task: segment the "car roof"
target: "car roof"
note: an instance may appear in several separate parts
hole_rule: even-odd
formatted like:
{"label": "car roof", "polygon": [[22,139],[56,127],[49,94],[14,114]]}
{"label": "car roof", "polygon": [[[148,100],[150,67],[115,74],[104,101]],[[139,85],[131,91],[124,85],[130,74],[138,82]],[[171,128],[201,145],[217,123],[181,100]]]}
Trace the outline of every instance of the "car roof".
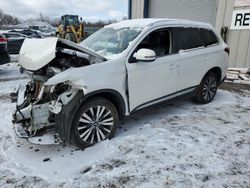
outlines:
{"label": "car roof", "polygon": [[212,28],[212,25],[207,23],[200,22],[188,20],[182,19],[164,19],[152,18],[149,18],[145,19],[136,19],[126,20],[116,23],[111,24],[104,27],[111,27],[119,29],[120,28],[132,27],[136,27],[143,28],[151,26],[163,26],[167,25],[168,26],[175,25],[188,26],[197,27],[208,28]]}
{"label": "car roof", "polygon": [[19,32],[23,30],[24,29],[11,29],[13,30],[9,30],[9,32]]}

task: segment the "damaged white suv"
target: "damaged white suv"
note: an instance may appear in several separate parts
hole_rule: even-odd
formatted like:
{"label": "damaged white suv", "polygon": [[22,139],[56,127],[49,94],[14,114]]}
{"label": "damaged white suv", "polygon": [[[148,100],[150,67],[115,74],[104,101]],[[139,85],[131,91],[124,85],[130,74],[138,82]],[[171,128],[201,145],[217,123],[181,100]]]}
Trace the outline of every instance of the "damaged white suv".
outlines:
{"label": "damaged white suv", "polygon": [[218,85],[225,79],[228,65],[229,48],[214,30],[211,25],[202,23],[183,20],[155,19],[143,19],[139,20],[129,20],[109,25],[100,30],[79,44],[57,38],[37,39],[26,39],[21,49],[19,63],[26,72],[31,77],[31,81],[25,85],[20,86],[16,96],[17,101],[16,110],[13,117],[16,132],[20,137],[33,138],[53,130],[61,141],[69,142],[73,140],[81,148],[87,147],[106,139],[112,138],[121,119],[136,111],[151,105],[179,97],[190,95],[198,102],[204,104],[212,101],[216,93]]}

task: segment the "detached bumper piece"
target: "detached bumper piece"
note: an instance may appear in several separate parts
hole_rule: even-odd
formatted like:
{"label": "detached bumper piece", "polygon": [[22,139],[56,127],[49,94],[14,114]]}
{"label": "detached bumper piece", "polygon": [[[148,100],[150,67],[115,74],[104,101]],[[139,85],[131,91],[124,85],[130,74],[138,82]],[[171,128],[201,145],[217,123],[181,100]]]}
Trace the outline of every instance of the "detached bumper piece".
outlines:
{"label": "detached bumper piece", "polygon": [[16,134],[19,138],[23,138],[28,140],[30,143],[40,145],[58,145],[63,142],[62,141],[57,133],[53,130],[48,131],[43,134],[42,134],[38,136],[30,136],[28,132],[25,129],[21,123],[14,123],[14,129]]}
{"label": "detached bumper piece", "polygon": [[14,128],[16,135],[20,138],[29,138],[30,137],[27,131],[26,131],[21,123],[14,123],[13,126],[14,124]]}

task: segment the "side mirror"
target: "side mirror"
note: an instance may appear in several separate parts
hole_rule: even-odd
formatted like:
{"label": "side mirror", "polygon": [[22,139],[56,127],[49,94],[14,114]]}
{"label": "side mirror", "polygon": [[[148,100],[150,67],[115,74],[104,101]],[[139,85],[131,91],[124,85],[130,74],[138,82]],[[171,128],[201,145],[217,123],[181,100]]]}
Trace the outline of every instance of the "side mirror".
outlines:
{"label": "side mirror", "polygon": [[147,49],[142,48],[142,49],[139,50],[135,53],[134,53],[133,57],[138,61],[145,61],[149,62],[150,61],[154,61],[156,58],[156,54],[153,50]]}

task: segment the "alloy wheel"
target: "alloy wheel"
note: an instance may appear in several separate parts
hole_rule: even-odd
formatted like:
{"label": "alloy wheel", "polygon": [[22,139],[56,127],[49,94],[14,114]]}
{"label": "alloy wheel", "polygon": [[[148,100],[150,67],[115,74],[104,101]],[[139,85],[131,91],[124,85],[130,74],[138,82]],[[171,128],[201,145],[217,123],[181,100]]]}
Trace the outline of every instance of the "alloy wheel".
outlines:
{"label": "alloy wheel", "polygon": [[215,77],[211,76],[207,78],[204,84],[203,90],[202,94],[204,98],[206,101],[210,101],[215,96],[217,89],[217,81]]}
{"label": "alloy wheel", "polygon": [[85,142],[92,144],[99,142],[106,139],[110,133],[114,124],[114,119],[112,115],[111,111],[104,106],[96,106],[88,109],[83,113],[79,120],[78,127],[78,132],[81,139]]}

